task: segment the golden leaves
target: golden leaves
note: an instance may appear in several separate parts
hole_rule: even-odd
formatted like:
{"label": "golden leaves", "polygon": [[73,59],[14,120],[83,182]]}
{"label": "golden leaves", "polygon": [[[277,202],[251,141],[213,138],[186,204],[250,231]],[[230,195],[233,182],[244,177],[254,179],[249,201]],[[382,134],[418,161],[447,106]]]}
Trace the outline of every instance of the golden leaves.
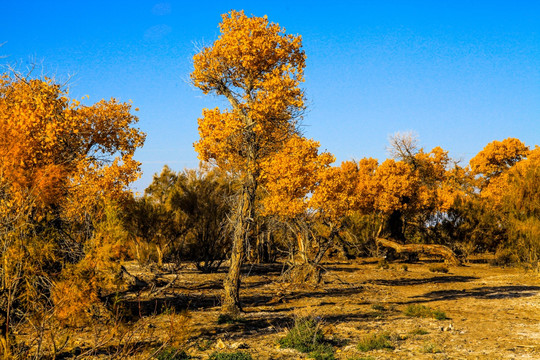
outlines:
{"label": "golden leaves", "polygon": [[243,12],[232,11],[222,16],[219,38],[210,47],[206,47],[193,57],[194,70],[191,74],[192,83],[206,93],[212,93],[225,96],[230,103],[231,109],[221,111],[217,108],[212,110],[205,109],[199,123],[200,141],[194,144],[201,160],[214,162],[225,169],[240,172],[259,172],[258,165],[259,160],[277,152],[281,146],[295,131],[295,120],[304,109],[304,94],[299,86],[303,79],[303,71],[305,64],[305,56],[299,36],[287,35],[279,25],[270,22],[264,17],[247,17]]}
{"label": "golden leaves", "polygon": [[101,101],[92,106],[81,106],[78,101],[68,99],[68,92],[50,80],[11,78],[4,74],[0,79],[0,183],[10,189],[8,193],[3,193],[14,201],[23,204],[30,194],[37,200],[33,206],[45,207],[54,204],[64,206],[71,202],[64,200],[74,196],[79,200],[70,203],[82,205],[81,184],[84,183],[84,196],[89,199],[95,199],[104,194],[117,196],[137,177],[139,164],[132,159],[135,149],[143,145],[145,135],[131,126],[139,120],[130,113],[130,105],[115,100]]}

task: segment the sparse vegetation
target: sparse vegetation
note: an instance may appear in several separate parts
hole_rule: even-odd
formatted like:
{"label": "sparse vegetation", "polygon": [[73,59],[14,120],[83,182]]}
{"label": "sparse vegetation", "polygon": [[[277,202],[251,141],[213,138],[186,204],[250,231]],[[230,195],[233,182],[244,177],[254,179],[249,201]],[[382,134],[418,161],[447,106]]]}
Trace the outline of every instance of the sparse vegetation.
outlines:
{"label": "sparse vegetation", "polygon": [[429,333],[428,331],[424,329],[418,328],[419,329],[415,329],[410,332],[411,335],[425,335]]}
{"label": "sparse vegetation", "polygon": [[210,360],[251,360],[253,359],[251,355],[249,353],[243,352],[237,351],[239,352],[216,352],[210,355],[211,356],[207,359]]}
{"label": "sparse vegetation", "polygon": [[366,336],[361,339],[356,348],[361,351],[366,352],[374,350],[382,350],[380,349],[394,350],[395,348],[391,341],[391,337],[389,333],[384,332],[384,333],[375,334],[371,334]]}
{"label": "sparse vegetation", "polygon": [[155,357],[158,360],[188,360],[192,358],[186,354],[183,350],[176,348],[172,347],[168,347],[159,352]]}
{"label": "sparse vegetation", "polygon": [[304,353],[307,353],[309,357],[318,360],[332,360],[334,357],[333,352],[333,348],[328,341],[325,340],[322,328],[322,324],[321,320],[313,317],[299,317],[295,319],[295,324],[289,331],[286,336],[279,340],[280,346],[284,348],[292,348]]}
{"label": "sparse vegetation", "polygon": [[422,352],[425,353],[433,354],[440,353],[442,352],[441,348],[437,345],[431,342],[426,342],[428,343],[425,343],[422,349]]}
{"label": "sparse vegetation", "polygon": [[432,309],[426,306],[417,304],[412,304],[407,306],[407,307],[404,311],[404,315],[411,317],[416,317],[427,318],[431,317],[439,320],[443,320],[448,319],[446,315],[443,311],[436,309]]}

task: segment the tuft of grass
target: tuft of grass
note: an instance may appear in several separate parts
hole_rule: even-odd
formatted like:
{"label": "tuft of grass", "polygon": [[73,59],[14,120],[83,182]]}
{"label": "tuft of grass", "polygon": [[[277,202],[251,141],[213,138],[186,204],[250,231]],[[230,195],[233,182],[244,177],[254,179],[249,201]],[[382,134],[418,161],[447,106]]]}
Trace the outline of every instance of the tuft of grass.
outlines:
{"label": "tuft of grass", "polygon": [[174,347],[169,347],[164,349],[156,355],[156,359],[159,360],[188,360],[192,358],[184,352],[186,351],[184,351]]}
{"label": "tuft of grass", "polygon": [[444,312],[440,310],[436,309],[432,311],[432,316],[437,320],[444,320],[448,319],[448,318]]}
{"label": "tuft of grass", "polygon": [[222,352],[216,352],[212,353],[208,359],[209,360],[253,360],[252,356],[248,353],[244,352],[237,351],[239,352],[230,353]]}
{"label": "tuft of grass", "polygon": [[383,305],[379,304],[374,304],[370,307],[374,310],[377,311],[382,312],[387,310]]}
{"label": "tuft of grass", "polygon": [[444,320],[448,318],[444,312],[440,310],[436,309],[434,310],[429,307],[422,305],[414,304],[410,304],[404,311],[404,315],[411,317],[416,317],[427,318],[431,317],[440,320]]}
{"label": "tuft of grass", "polygon": [[365,352],[373,350],[386,349],[391,350],[395,349],[395,347],[390,340],[391,339],[390,334],[386,333],[378,334],[373,334],[363,337],[358,344],[357,347],[358,350]]}
{"label": "tuft of grass", "polygon": [[422,350],[423,353],[431,353],[429,354],[441,353],[442,351],[440,348],[440,347],[433,343],[429,342],[425,344]]}
{"label": "tuft of grass", "polygon": [[413,330],[409,333],[412,335],[425,335],[429,333],[428,331],[424,329],[419,328],[414,330]]}
{"label": "tuft of grass", "polygon": [[291,328],[285,337],[279,340],[279,343],[282,348],[292,348],[304,353],[307,353],[310,358],[318,360],[334,360],[333,347],[325,340],[320,319],[309,317],[301,317],[296,319],[293,328]]}
{"label": "tuft of grass", "polygon": [[434,264],[429,266],[429,270],[430,272],[447,273],[449,272],[449,268],[446,265],[442,264]]}

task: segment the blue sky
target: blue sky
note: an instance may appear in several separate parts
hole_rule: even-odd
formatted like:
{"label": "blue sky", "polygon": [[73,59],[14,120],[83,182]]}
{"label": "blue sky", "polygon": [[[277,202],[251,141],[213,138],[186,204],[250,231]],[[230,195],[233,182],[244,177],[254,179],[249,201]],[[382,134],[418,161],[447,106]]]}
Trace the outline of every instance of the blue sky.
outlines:
{"label": "blue sky", "polygon": [[203,108],[222,104],[218,98],[204,95],[188,83],[192,68],[191,60],[198,46],[211,44],[217,37],[220,15],[233,9],[268,18],[286,28],[287,32],[302,35],[307,58],[305,90],[308,98],[308,111],[303,122],[305,135],[320,141],[321,147],[335,154],[338,161],[365,157],[386,158],[388,137],[398,131],[415,131],[426,150],[438,145],[449,151],[451,156],[467,161],[491,141],[515,136],[529,145],[540,144],[540,1],[279,1],[267,2],[245,1],[46,1],[0,0],[0,12],[3,16],[0,32],[0,54],[7,57],[0,60],[23,69],[31,63],[39,63],[37,75],[43,72],[62,81],[69,79],[70,95],[76,99],[89,94],[91,103],[114,97],[138,107],[139,127],[147,133],[147,142],[135,157],[142,162],[143,176],[133,187],[141,192],[166,163],[175,170],[197,167],[198,163],[192,144],[198,139],[197,120]]}

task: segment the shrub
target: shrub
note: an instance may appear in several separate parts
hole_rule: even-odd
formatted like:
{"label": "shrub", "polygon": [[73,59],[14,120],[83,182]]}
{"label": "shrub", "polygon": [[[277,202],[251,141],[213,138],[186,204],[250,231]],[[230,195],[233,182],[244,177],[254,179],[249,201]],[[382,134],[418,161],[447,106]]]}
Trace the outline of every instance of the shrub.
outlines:
{"label": "shrub", "polygon": [[435,344],[430,342],[425,344],[421,352],[434,354],[436,353],[440,353],[443,351]]}
{"label": "shrub", "polygon": [[429,271],[431,272],[448,273],[449,271],[448,267],[446,265],[440,264],[434,264],[429,267]]}
{"label": "shrub", "polygon": [[395,348],[390,340],[390,335],[387,333],[383,333],[379,334],[374,334],[363,337],[357,346],[358,350],[365,352],[373,350],[386,349],[392,350]]}
{"label": "shrub", "polygon": [[444,312],[440,310],[436,309],[434,310],[429,307],[422,305],[414,304],[410,304],[404,311],[404,315],[411,317],[420,317],[425,318],[432,317],[438,320],[444,320],[448,318]]}
{"label": "shrub", "polygon": [[284,348],[292,348],[304,353],[308,353],[310,358],[318,360],[330,360],[334,359],[332,346],[324,339],[324,335],[321,328],[321,321],[312,317],[304,317],[295,319],[295,324],[293,328],[289,330],[288,334],[283,338],[279,340],[280,346]]}
{"label": "shrub", "polygon": [[239,352],[229,353],[220,353],[216,352],[212,353],[208,359],[209,360],[253,360],[252,356],[248,353],[237,351]]}
{"label": "shrub", "polygon": [[414,330],[413,330],[409,333],[412,335],[425,335],[429,333],[429,332],[424,329],[419,328]]}
{"label": "shrub", "polygon": [[519,262],[519,258],[518,257],[512,250],[508,249],[501,249],[503,248],[496,250],[495,257],[490,261],[490,265],[495,266],[503,266],[501,267],[513,265]]}
{"label": "shrub", "polygon": [[192,358],[184,352],[186,351],[184,351],[174,347],[170,347],[166,348],[156,355],[156,359],[159,360],[187,360]]}
{"label": "shrub", "polygon": [[387,310],[383,305],[377,304],[373,304],[371,307],[373,310],[383,312],[381,311],[385,311]]}

